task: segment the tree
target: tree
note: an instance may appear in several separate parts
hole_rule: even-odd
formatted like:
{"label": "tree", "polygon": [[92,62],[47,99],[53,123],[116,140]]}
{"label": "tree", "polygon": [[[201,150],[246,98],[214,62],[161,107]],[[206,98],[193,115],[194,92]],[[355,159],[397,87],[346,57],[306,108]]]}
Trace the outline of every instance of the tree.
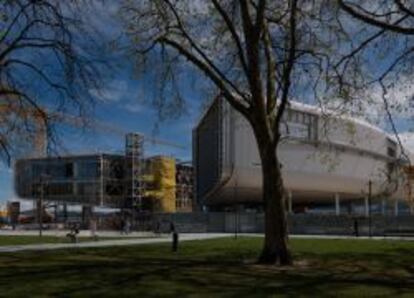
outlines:
{"label": "tree", "polygon": [[414,6],[405,0],[381,0],[369,3],[362,3],[359,1],[351,1],[337,0],[341,8],[353,17],[375,27],[403,35],[414,35]]}
{"label": "tree", "polygon": [[[395,135],[402,149],[402,153],[405,159],[409,159],[402,145],[394,119],[393,114],[409,113],[410,104],[402,103],[402,99],[390,98],[390,90],[395,89],[398,84],[406,86],[400,87],[399,93],[406,93],[409,101],[413,102],[414,95],[410,89],[412,78],[412,70],[414,59],[414,7],[410,1],[400,0],[388,0],[368,1],[364,2],[351,0],[337,0],[338,5],[343,14],[357,20],[359,25],[368,25],[368,30],[360,26],[359,32],[365,31],[360,39],[359,44],[351,51],[340,59],[336,65],[337,69],[341,69],[341,78],[352,76],[352,70],[349,74],[348,66],[350,61],[358,59],[361,64],[370,65],[365,71],[365,78],[360,80],[358,84],[360,90],[371,90],[373,85],[377,84],[381,91],[381,96],[388,120]],[[380,61],[379,66],[371,61]],[[361,63],[361,59],[365,56],[365,61]]]}
{"label": "tree", "polygon": [[282,138],[282,119],[292,97],[300,98],[311,89],[315,93],[332,88],[325,83],[329,76],[323,72],[329,64],[329,54],[321,51],[329,48],[332,37],[325,36],[326,29],[319,25],[325,21],[323,15],[325,9],[331,9],[317,1],[313,2],[297,0],[270,1],[262,0],[250,1],[246,0],[200,1],[152,0],[154,1],[124,1],[121,11],[127,34],[131,42],[130,51],[140,65],[149,63],[151,70],[161,68],[161,81],[168,92],[179,87],[177,76],[181,73],[197,72],[201,78],[208,78],[219,94],[250,123],[257,141],[261,162],[263,181],[263,201],[265,213],[265,242],[259,259],[260,263],[287,265],[292,264],[292,257],[288,245],[287,224],[285,206],[285,194],[277,148]]}
{"label": "tree", "polygon": [[43,134],[53,141],[56,136],[53,128],[52,117],[49,112],[63,111],[75,108],[82,115],[92,101],[89,90],[100,88],[102,78],[101,73],[102,67],[107,65],[97,54],[98,45],[90,24],[85,20],[88,10],[87,1],[22,0],[24,1],[3,0],[1,4],[0,29],[0,120],[1,124],[0,135],[0,153],[9,160],[23,136],[37,144],[42,143]]}

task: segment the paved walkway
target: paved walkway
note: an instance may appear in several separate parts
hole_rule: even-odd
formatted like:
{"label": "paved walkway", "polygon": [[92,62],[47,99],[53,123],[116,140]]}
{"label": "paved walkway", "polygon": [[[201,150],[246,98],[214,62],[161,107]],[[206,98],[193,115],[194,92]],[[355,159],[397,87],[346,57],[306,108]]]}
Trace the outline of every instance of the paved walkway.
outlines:
{"label": "paved walkway", "polygon": [[[153,237],[154,233],[149,231],[147,232],[132,232],[127,235],[119,233],[121,231],[107,230],[100,230],[96,232],[100,237],[111,238],[126,238],[149,237]],[[36,230],[17,230],[5,229],[0,231],[0,236],[38,236],[40,231]],[[47,236],[62,237],[66,237],[64,236],[71,231],[67,229],[62,229],[58,230],[43,230],[41,235]],[[80,230],[78,237],[90,237],[91,235],[90,230]]]}
{"label": "paved walkway", "polygon": [[[137,245],[159,243],[167,243],[172,241],[170,235],[163,235],[159,237],[147,238],[131,238],[111,240],[106,240],[86,242],[74,243],[62,243],[40,244],[20,245],[4,246],[0,246],[0,253],[10,252],[27,251],[39,251],[60,249],[77,248],[107,247],[112,246],[122,246]],[[204,233],[200,234],[179,234],[179,241],[199,240],[203,240],[217,238],[228,237],[230,234],[218,233]],[[101,233],[99,234],[102,237]]]}

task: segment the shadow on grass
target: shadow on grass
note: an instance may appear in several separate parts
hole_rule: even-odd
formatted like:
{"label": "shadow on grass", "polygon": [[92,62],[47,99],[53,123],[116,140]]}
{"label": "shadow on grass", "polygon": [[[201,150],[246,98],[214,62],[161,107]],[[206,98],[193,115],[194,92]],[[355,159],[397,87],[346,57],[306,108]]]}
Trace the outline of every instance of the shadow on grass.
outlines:
{"label": "shadow on grass", "polygon": [[235,243],[223,240],[206,242],[206,247],[199,243],[186,243],[178,254],[171,253],[166,245],[139,247],[76,250],[72,251],[59,251],[44,253],[13,254],[0,256],[0,286],[10,297],[30,294],[42,296],[52,295],[63,296],[92,296],[96,295],[111,296],[142,295],[148,297],[171,296],[239,296],[243,297],[279,295],[289,297],[318,297],[374,295],[381,296],[410,295],[414,290],[412,254],[409,247],[393,247],[377,252],[365,251],[346,253],[342,250],[320,252],[297,249],[296,258],[307,261],[306,265],[283,269],[270,266],[261,266],[245,262],[253,259],[260,244],[252,243],[248,240]]}

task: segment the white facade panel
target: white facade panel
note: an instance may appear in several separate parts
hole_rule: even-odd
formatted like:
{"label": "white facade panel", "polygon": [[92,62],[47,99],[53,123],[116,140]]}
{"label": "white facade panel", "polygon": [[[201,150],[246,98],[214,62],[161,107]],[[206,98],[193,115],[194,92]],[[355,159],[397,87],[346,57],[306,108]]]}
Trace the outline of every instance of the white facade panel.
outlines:
{"label": "white facade panel", "polygon": [[[323,198],[329,198],[340,192],[342,198],[350,198],[364,197],[368,191],[368,184],[371,179],[373,185],[373,195],[382,195],[390,197],[395,197],[401,195],[401,191],[396,189],[396,180],[389,179],[390,169],[390,164],[394,164],[399,153],[396,145],[385,132],[368,124],[356,120],[337,117],[326,117],[319,114],[317,109],[294,104],[286,114],[283,131],[287,136],[279,147],[279,155],[282,166],[283,177],[286,188],[294,193],[300,193],[303,199],[316,201]],[[236,202],[261,202],[261,164],[257,147],[253,132],[247,121],[235,111],[223,114],[223,123],[227,123],[227,129],[222,130],[222,138],[227,141],[226,145],[221,147],[223,159],[229,161],[223,165],[223,177],[219,188],[206,199],[206,203],[216,204]]]}

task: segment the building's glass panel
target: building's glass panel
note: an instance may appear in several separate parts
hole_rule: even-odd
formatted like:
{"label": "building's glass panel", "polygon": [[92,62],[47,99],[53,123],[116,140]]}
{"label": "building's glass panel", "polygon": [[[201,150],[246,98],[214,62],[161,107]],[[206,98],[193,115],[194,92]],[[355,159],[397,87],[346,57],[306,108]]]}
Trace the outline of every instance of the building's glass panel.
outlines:
{"label": "building's glass panel", "polygon": [[123,181],[107,181],[105,187],[105,192],[107,195],[114,196],[118,196],[123,195],[124,191],[124,185]]}
{"label": "building's glass panel", "polygon": [[32,174],[34,179],[41,177],[41,175],[46,174],[46,170],[44,165],[38,164],[33,164],[32,169]]}
{"label": "building's glass panel", "polygon": [[317,137],[317,132],[316,134],[317,127],[316,125],[317,117],[309,113],[291,110],[288,110],[287,112],[288,118],[287,116],[287,121],[282,122],[281,129],[282,135],[290,137],[297,139],[309,140],[314,141]]}
{"label": "building's glass panel", "polygon": [[119,179],[123,179],[125,174],[124,163],[122,160],[112,160],[110,163],[110,167],[109,176],[110,178]]}
{"label": "building's glass panel", "polygon": [[82,178],[95,178],[99,176],[99,165],[97,161],[82,161],[77,164],[77,177]]}
{"label": "building's glass panel", "polygon": [[70,178],[72,178],[74,174],[73,165],[73,163],[66,163],[65,166],[65,177]]}
{"label": "building's glass panel", "polygon": [[49,196],[58,195],[72,195],[73,193],[73,184],[71,183],[50,183],[45,186],[45,190],[46,195],[51,195]]}
{"label": "building's glass panel", "polygon": [[49,177],[53,177],[53,179],[56,179],[69,178],[73,177],[73,164],[69,162],[49,162],[51,163],[37,164],[33,164],[32,169],[33,177],[39,179],[42,175],[46,175]]}
{"label": "building's glass panel", "polygon": [[98,184],[96,183],[78,183],[77,186],[78,191],[78,195],[92,195],[92,196],[101,194],[100,193],[100,189]]}
{"label": "building's glass panel", "polygon": [[397,143],[392,140],[388,138],[387,139],[387,155],[394,158],[397,156]]}

